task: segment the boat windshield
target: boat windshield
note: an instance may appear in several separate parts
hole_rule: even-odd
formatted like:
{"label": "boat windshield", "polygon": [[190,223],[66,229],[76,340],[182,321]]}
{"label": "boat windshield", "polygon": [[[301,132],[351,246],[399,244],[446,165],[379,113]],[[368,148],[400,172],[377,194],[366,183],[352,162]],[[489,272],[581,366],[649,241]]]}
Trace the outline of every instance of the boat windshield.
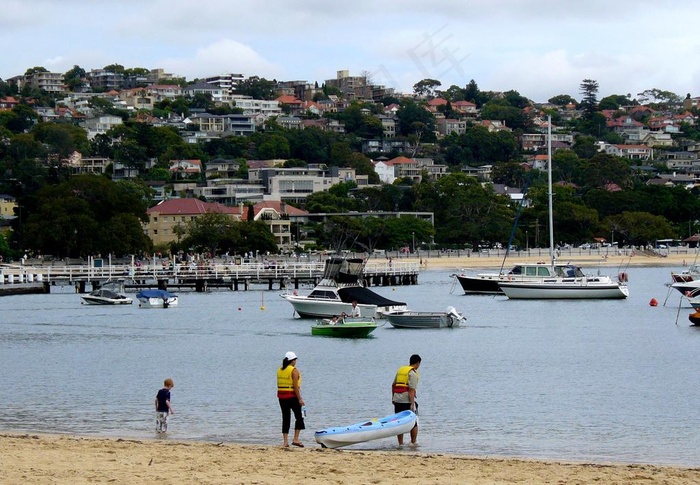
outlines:
{"label": "boat windshield", "polygon": [[314,290],[309,294],[307,298],[312,299],[335,300],[340,300],[336,292],[327,290],[317,289],[319,290]]}

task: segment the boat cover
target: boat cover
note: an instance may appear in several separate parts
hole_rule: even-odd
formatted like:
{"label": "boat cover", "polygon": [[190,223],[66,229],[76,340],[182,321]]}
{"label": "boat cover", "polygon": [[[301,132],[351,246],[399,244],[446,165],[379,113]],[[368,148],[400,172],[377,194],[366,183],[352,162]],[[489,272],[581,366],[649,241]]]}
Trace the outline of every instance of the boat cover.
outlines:
{"label": "boat cover", "polygon": [[392,301],[364,287],[354,286],[338,289],[338,294],[343,302],[350,303],[355,300],[360,304],[364,304],[375,305],[379,307],[396,306],[407,305],[403,302]]}
{"label": "boat cover", "polygon": [[167,291],[158,289],[147,289],[139,292],[136,296],[139,298],[168,298],[175,297],[176,295]]}

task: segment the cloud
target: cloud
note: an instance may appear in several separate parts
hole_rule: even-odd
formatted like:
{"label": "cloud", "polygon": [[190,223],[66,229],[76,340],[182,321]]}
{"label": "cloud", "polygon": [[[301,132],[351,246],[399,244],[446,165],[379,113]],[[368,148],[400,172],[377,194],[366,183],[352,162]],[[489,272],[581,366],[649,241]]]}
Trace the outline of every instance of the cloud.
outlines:
{"label": "cloud", "polygon": [[242,73],[246,75],[256,75],[270,79],[280,78],[284,69],[267,60],[248,45],[229,39],[222,39],[196,50],[191,57],[166,58],[156,61],[158,65],[175,74],[184,75],[189,79],[200,78],[226,72]]}

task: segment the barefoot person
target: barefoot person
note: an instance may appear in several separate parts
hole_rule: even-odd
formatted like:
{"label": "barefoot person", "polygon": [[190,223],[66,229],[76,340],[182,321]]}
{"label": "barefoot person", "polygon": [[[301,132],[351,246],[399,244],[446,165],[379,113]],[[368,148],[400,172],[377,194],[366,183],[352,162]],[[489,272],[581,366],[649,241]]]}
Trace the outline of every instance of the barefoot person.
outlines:
{"label": "barefoot person", "polygon": [[[395,414],[409,409],[417,414],[416,393],[420,377],[418,373],[418,369],[421,363],[421,357],[417,354],[412,354],[409,360],[409,365],[400,367],[396,374],[392,386],[392,402],[394,405]],[[415,426],[410,430],[411,444],[417,445],[418,425],[417,420]],[[404,438],[404,434],[397,435],[398,444],[403,446]]]}
{"label": "barefoot person", "polygon": [[170,392],[174,385],[173,381],[170,377],[164,380],[164,387],[158,391],[155,399],[156,421],[156,433],[163,433],[167,432],[169,414],[175,414],[170,401],[171,396]]}
{"label": "barefoot person", "polygon": [[294,435],[291,445],[299,447],[303,447],[303,445],[299,440],[300,431],[306,428],[302,414],[302,408],[305,404],[301,394],[301,384],[302,378],[300,372],[296,367],[297,357],[295,353],[290,351],[286,353],[281,366],[277,371],[277,394],[282,414],[282,424],[283,446],[289,447],[288,436],[291,423],[291,413],[294,412],[295,420]]}

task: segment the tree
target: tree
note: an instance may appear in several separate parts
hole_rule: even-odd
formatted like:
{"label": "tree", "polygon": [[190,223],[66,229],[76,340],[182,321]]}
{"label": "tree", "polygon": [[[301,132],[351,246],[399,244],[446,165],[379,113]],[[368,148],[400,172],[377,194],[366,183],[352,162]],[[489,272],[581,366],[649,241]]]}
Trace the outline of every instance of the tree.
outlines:
{"label": "tree", "polygon": [[147,202],[145,186],[138,186],[131,182],[113,182],[98,175],[78,175],[55,185],[46,185],[36,192],[36,204],[26,204],[29,214],[23,228],[25,248],[33,249],[44,254],[75,257],[101,253],[131,254],[151,250],[151,241],[143,232],[141,222],[146,218],[145,211]]}
{"label": "tree", "polygon": [[565,106],[571,104],[576,105],[577,101],[569,95],[564,94],[560,94],[549,99],[548,102],[555,105],[560,106]]}
{"label": "tree", "polygon": [[620,234],[626,243],[641,246],[651,244],[658,239],[674,238],[676,235],[667,220],[660,216],[653,215],[646,212],[629,212],[625,211],[620,214],[608,217],[603,222],[603,226],[610,230],[614,230],[615,234]]}
{"label": "tree", "polygon": [[33,130],[34,135],[37,141],[44,143],[50,153],[57,154],[60,160],[66,158],[71,154],[76,151],[83,153],[88,150],[89,144],[86,131],[78,126],[67,124],[50,123],[42,122],[35,126]]}
{"label": "tree", "polygon": [[414,84],[413,89],[415,94],[420,97],[427,97],[431,98],[434,97],[434,92],[437,87],[441,86],[441,82],[437,80],[433,79],[424,79]]}
{"label": "tree", "polygon": [[251,96],[255,99],[266,100],[270,100],[274,99],[278,96],[277,92],[276,81],[270,81],[256,76],[252,76],[247,79],[238,82],[234,89],[235,94],[239,94]]}
{"label": "tree", "polygon": [[599,89],[598,82],[591,79],[584,79],[580,86],[580,91],[583,97],[579,107],[582,109],[584,114],[584,118],[590,118],[598,108],[597,94]]}
{"label": "tree", "polygon": [[434,131],[435,133],[435,125],[434,116],[428,111],[411,99],[403,101],[401,108],[397,112],[397,117],[399,121],[397,131],[403,136],[415,135],[420,134],[419,138],[426,142],[431,142],[435,140]]}
{"label": "tree", "polygon": [[64,82],[72,92],[79,88],[85,85],[83,81],[86,75],[86,71],[78,65],[73,65],[75,66],[64,74]]}

